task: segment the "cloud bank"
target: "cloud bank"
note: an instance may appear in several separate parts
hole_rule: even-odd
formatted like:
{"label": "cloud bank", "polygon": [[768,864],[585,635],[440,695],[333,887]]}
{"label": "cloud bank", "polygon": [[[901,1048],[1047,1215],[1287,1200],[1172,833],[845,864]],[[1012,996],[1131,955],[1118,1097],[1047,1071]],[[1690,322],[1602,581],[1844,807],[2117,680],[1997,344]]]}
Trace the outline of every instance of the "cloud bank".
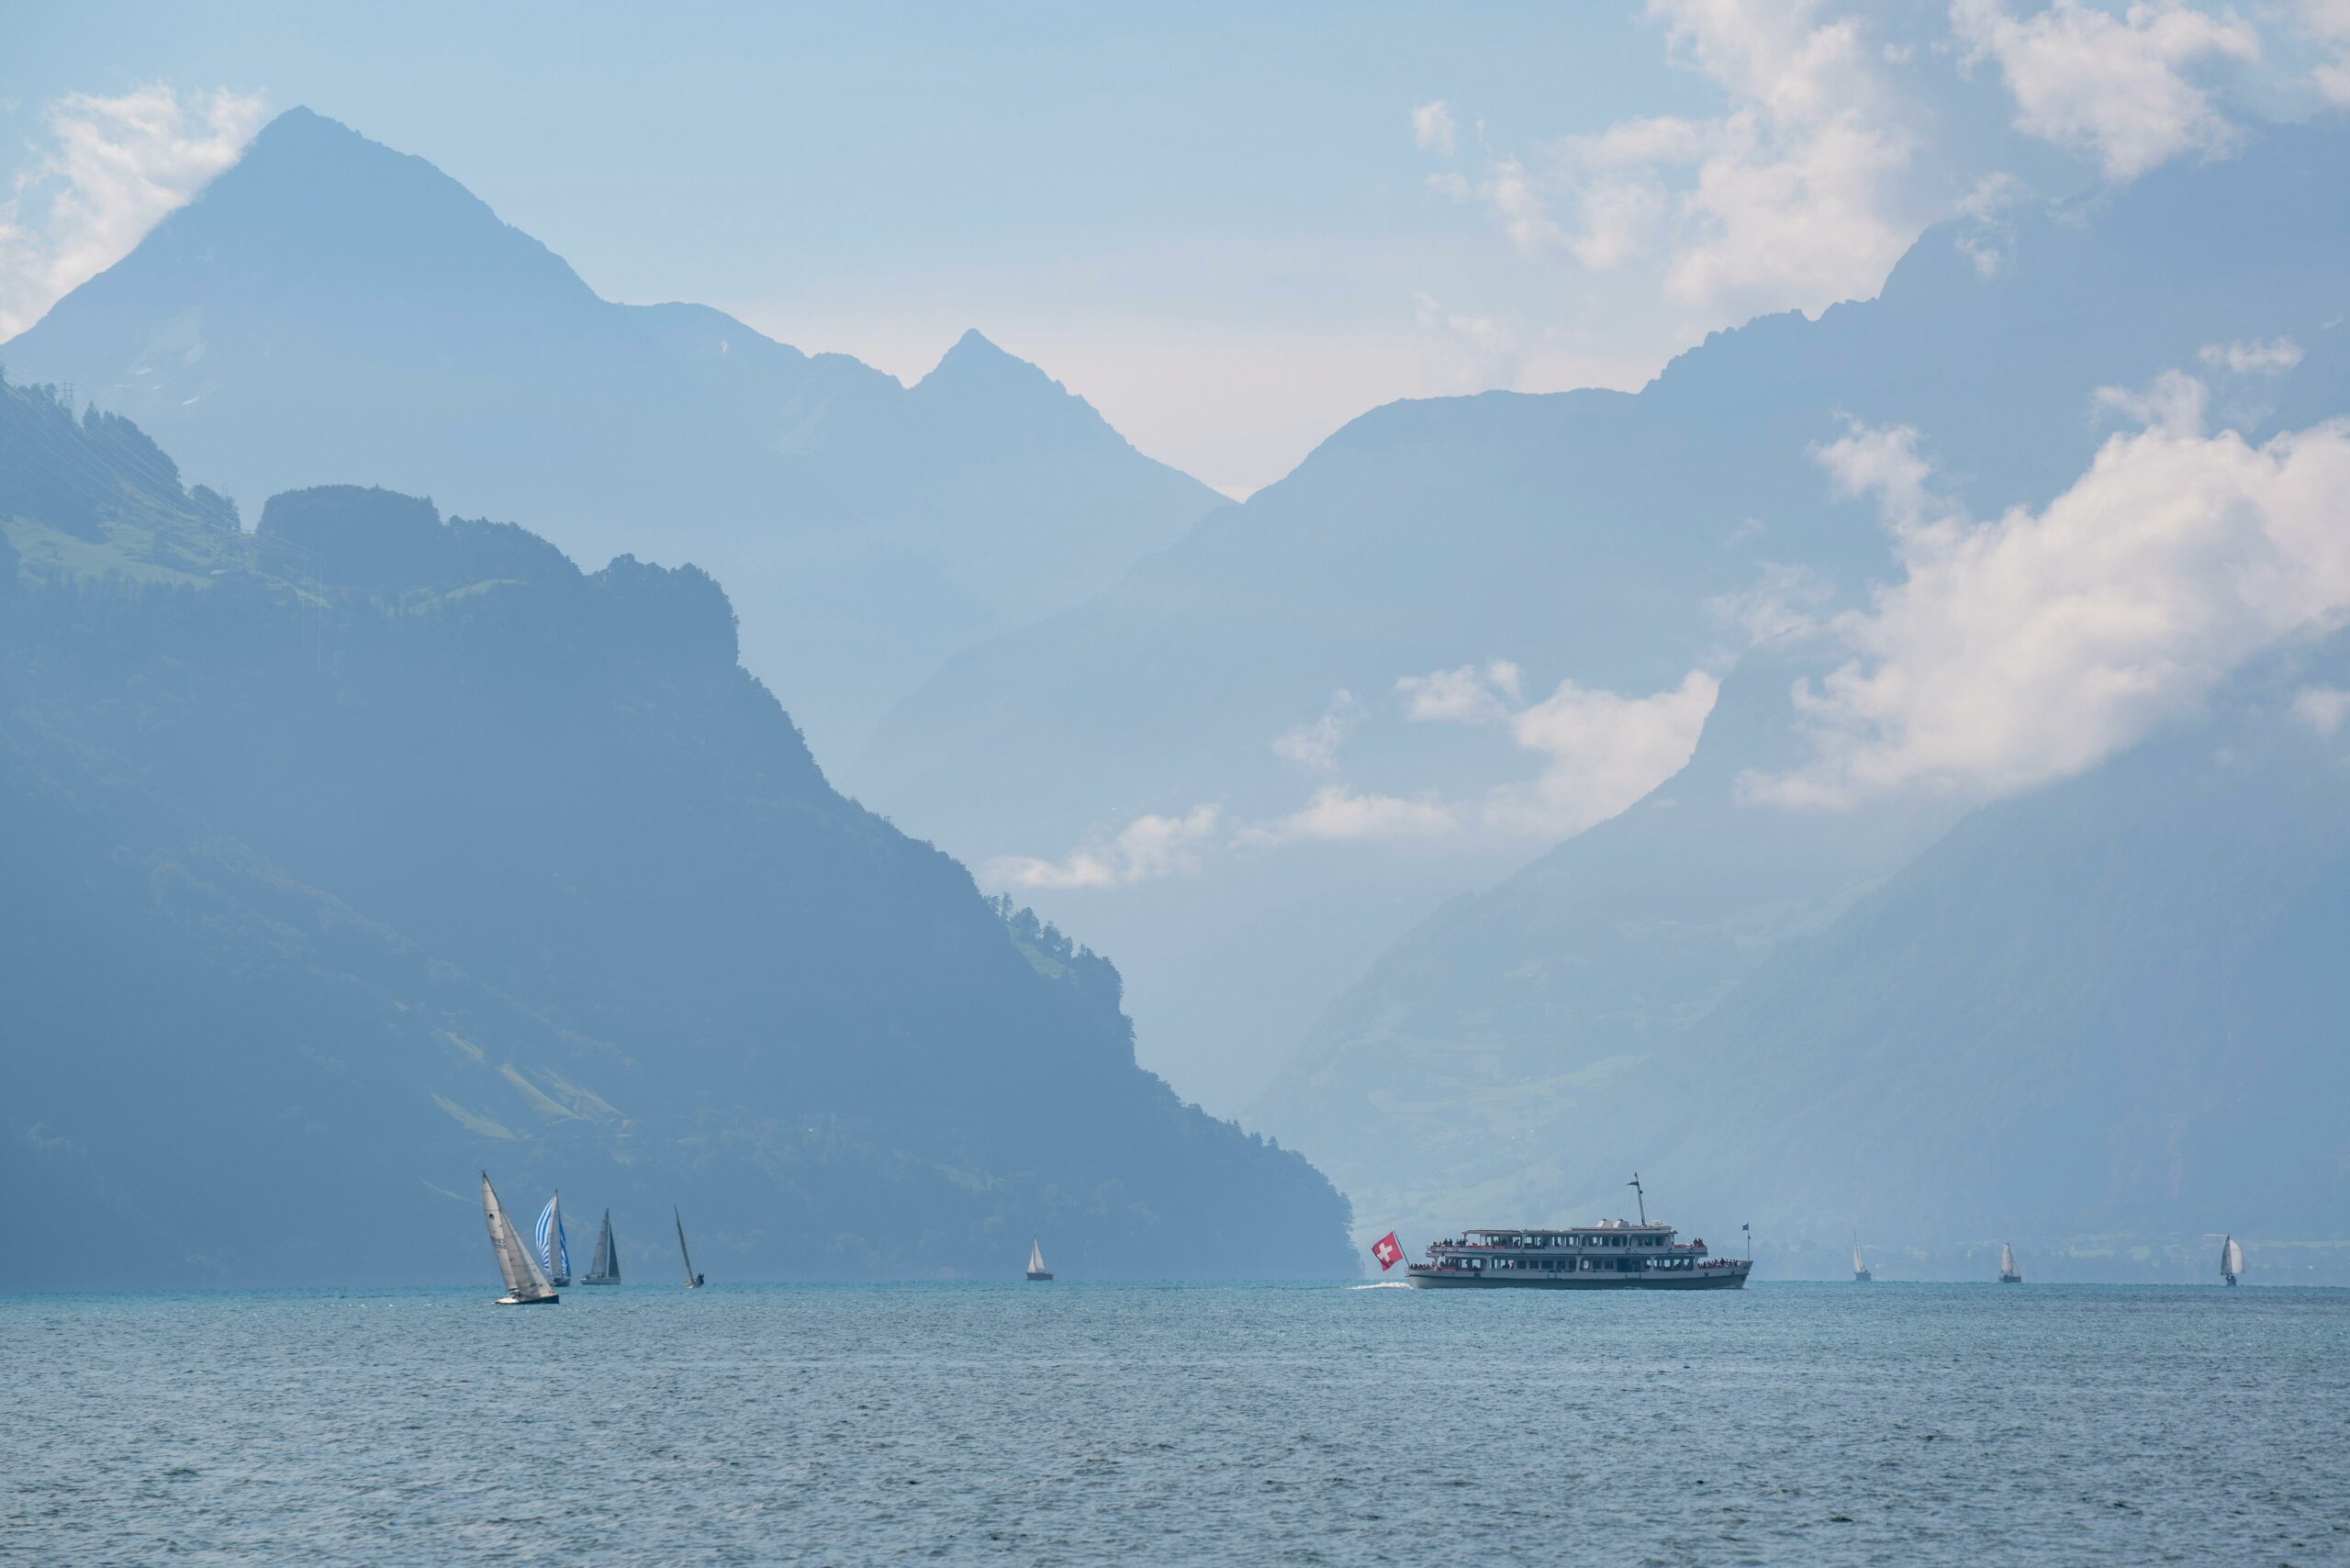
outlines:
{"label": "cloud bank", "polygon": [[1467,666],[1403,678],[1397,686],[1415,722],[1505,725],[1518,746],[1544,759],[1536,779],[1500,786],[1488,795],[1480,812],[1486,826],[1505,833],[1558,841],[1624,811],[1686,764],[1715,701],[1718,682],[1704,670],[1692,670],[1676,688],[1637,699],[1563,681],[1549,697],[1528,705],[1520,699],[1521,672],[1516,665],[1495,660],[1483,666]]}
{"label": "cloud bank", "polygon": [[2168,0],[2132,4],[2120,16],[2078,0],[2060,0],[2029,17],[2010,15],[2004,0],[1953,0],[1950,21],[1968,63],[1995,61],[2012,99],[2017,130],[2095,157],[2109,178],[2127,182],[2183,153],[2219,153],[2233,145],[2240,133],[2220,112],[2210,90],[2194,79],[2197,67],[2258,61],[2261,39],[2253,26],[2232,14],[2212,16]]}
{"label": "cloud bank", "polygon": [[[1494,155],[1475,181],[1452,171],[1430,178],[1434,189],[1483,204],[1521,253],[1561,255],[1595,274],[1660,261],[1662,295],[1672,304],[1711,312],[1818,308],[1874,291],[1924,220],[1904,210],[1898,185],[1917,145],[1876,51],[1856,18],[1830,17],[1823,0],[1649,0],[1648,16],[1663,26],[1671,58],[1720,89],[1724,111],[1713,117],[1639,117],[1549,144],[1534,157]],[[1414,110],[1415,137],[1423,151],[1454,151],[1449,109],[1439,135],[1422,121],[1438,104]]]}
{"label": "cloud bank", "polygon": [[[1987,796],[2010,792],[2084,770],[2195,703],[2255,651],[2300,626],[2332,624],[2350,612],[2350,534],[2340,498],[2350,492],[2350,423],[2330,422],[2253,446],[2238,431],[2204,432],[2202,386],[2173,372],[2150,391],[2112,399],[2149,419],[2145,429],[2111,435],[2079,480],[2040,512],[2019,508],[1983,524],[1937,499],[1913,430],[1858,431],[1818,454],[1841,489],[1876,496],[1906,570],[1903,581],[1880,588],[1868,607],[1829,622],[1852,656],[1819,683],[1800,683],[1793,694],[1814,758],[1797,771],[1746,778],[1749,792],[1792,805],[1838,806],[1915,786]],[[2323,721],[2329,711],[2316,699],[2304,720]]]}
{"label": "cloud bank", "polygon": [[1120,887],[1169,875],[1195,873],[1199,868],[1199,851],[1215,838],[1221,809],[1214,804],[1202,804],[1180,816],[1147,814],[1134,820],[1106,845],[1077,850],[1057,862],[1030,857],[999,857],[983,867],[984,875],[995,885],[1028,889],[1104,889]]}
{"label": "cloud bank", "polygon": [[1337,767],[1339,748],[1361,718],[1361,705],[1350,691],[1342,689],[1335,692],[1319,718],[1284,731],[1271,741],[1271,751],[1282,759],[1316,773],[1328,773]]}

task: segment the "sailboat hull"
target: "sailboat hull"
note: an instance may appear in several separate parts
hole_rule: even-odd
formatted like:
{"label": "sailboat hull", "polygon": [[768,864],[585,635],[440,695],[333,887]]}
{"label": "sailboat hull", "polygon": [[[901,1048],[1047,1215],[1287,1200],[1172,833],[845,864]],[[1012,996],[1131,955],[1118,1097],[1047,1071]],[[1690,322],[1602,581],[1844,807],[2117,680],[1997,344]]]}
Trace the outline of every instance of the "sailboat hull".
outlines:
{"label": "sailboat hull", "polygon": [[556,1305],[560,1296],[551,1294],[543,1296],[520,1297],[509,1294],[496,1299],[496,1305]]}
{"label": "sailboat hull", "polygon": [[1054,1276],[1050,1271],[1028,1271],[1025,1276],[1029,1282],[1048,1282],[1053,1280]]}

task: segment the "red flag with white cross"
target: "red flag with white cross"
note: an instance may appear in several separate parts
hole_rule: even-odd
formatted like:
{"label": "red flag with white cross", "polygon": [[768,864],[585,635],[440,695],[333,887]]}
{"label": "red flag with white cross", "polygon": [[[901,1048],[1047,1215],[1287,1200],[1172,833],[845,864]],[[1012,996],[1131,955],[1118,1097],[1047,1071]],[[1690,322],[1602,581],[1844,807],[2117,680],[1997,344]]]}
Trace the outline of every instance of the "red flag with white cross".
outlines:
{"label": "red flag with white cross", "polygon": [[1371,1250],[1384,1272],[1403,1260],[1403,1250],[1394,1232],[1391,1231],[1373,1244]]}

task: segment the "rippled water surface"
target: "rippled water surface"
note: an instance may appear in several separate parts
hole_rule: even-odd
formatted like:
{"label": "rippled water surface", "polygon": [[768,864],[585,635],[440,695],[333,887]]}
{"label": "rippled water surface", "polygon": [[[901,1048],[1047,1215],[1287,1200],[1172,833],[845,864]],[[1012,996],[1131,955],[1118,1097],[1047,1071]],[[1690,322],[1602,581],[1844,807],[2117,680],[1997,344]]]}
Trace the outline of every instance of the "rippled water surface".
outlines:
{"label": "rippled water surface", "polygon": [[1026,1562],[2350,1561],[2350,1292],[2048,1286],[1773,1285],[1701,1295],[1436,1293],[1326,1286],[1052,1285],[570,1290],[555,1308],[494,1309],[482,1290],[0,1299],[0,1558],[47,1562],[255,1557],[286,1562],[945,1560]]}

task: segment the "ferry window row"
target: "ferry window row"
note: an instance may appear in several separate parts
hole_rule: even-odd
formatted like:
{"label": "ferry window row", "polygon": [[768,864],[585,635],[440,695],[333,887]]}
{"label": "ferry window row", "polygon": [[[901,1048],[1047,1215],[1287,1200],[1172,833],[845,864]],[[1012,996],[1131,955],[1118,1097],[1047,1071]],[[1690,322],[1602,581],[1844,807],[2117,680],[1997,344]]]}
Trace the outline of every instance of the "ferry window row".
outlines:
{"label": "ferry window row", "polygon": [[1452,1267],[1495,1271],[1613,1271],[1631,1269],[1637,1264],[1641,1269],[1685,1269],[1695,1267],[1695,1260],[1686,1255],[1679,1257],[1593,1260],[1520,1258],[1467,1258],[1451,1260]]}

